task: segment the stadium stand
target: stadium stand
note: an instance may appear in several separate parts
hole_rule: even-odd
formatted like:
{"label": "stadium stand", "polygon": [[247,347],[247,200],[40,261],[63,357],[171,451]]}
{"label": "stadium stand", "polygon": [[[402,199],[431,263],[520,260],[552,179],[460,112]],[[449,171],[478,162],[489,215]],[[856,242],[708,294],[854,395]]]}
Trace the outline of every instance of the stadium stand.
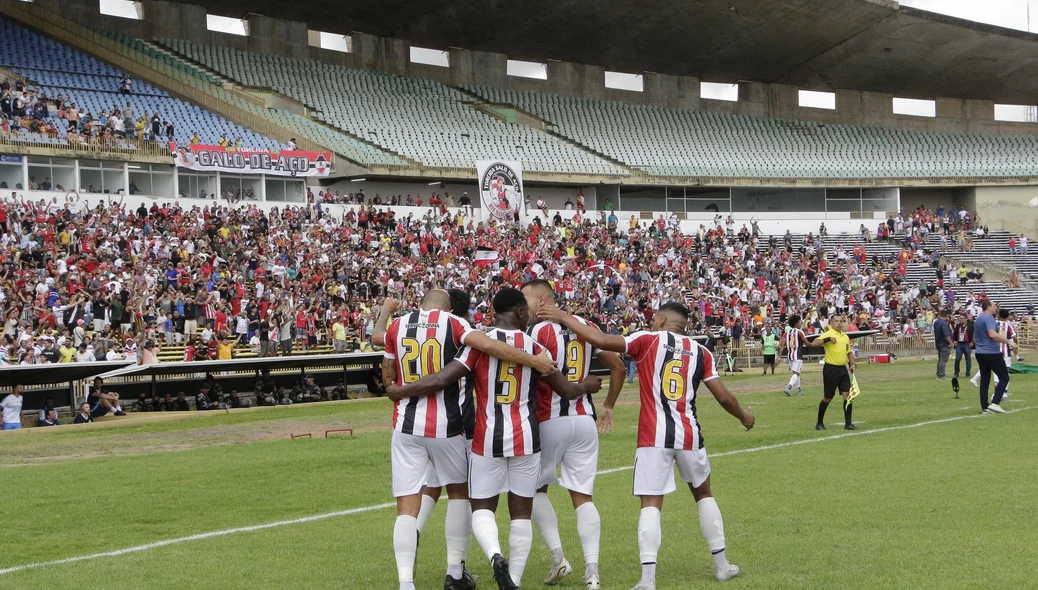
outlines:
{"label": "stadium stand", "polygon": [[905,130],[770,119],[560,96],[551,94],[473,86],[464,89],[489,102],[514,105],[549,122],[559,134],[646,173],[661,176],[753,177],[770,178],[897,178],[1038,176],[1038,136],[995,136],[929,133]]}
{"label": "stadium stand", "polygon": [[554,136],[524,125],[506,123],[474,109],[472,96],[427,79],[401,77],[375,72],[356,70],[309,60],[297,60],[212,45],[202,45],[180,40],[159,39],[160,45],[246,86],[269,88],[293,98],[317,111],[315,115],[327,123],[393,152],[412,158],[429,167],[470,168],[475,160],[490,157],[521,160],[526,169],[543,172],[623,176],[629,173],[625,169]]}
{"label": "stadium stand", "polygon": [[[91,114],[96,120],[105,112],[131,104],[135,116],[149,118],[156,113],[164,120],[172,122],[176,131],[174,140],[186,143],[196,131],[204,144],[215,144],[222,135],[232,141],[239,137],[247,147],[278,148],[278,143],[193,105],[171,97],[166,92],[139,80],[131,80],[130,94],[120,92],[125,73],[105,63],[20,26],[9,19],[0,19],[0,33],[6,41],[0,45],[0,65],[22,76],[49,98],[66,97],[65,105],[76,105],[81,115]],[[49,109],[47,117],[57,128],[57,136],[48,139],[52,142],[65,143],[66,122],[59,120],[57,109]],[[164,124],[162,139],[166,138]],[[36,138],[47,142],[48,138]]]}

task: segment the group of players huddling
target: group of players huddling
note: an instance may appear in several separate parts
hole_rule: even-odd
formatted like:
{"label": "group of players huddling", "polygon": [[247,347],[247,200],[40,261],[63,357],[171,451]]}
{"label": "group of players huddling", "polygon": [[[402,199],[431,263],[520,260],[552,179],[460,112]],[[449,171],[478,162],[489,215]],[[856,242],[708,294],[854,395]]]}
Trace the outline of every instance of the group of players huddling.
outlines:
{"label": "group of players huddling", "polygon": [[[726,560],[722,516],[710,488],[710,467],[695,410],[696,392],[702,382],[727,412],[751,430],[755,420],[718,379],[712,353],[685,334],[689,313],[681,303],[666,303],[654,314],[652,329],[627,336],[611,335],[555,307],[555,291],[549,282],[535,279],[518,289],[503,287],[493,299],[495,327],[486,333],[472,328],[467,321],[469,298],[463,290],[431,290],[422,300],[419,309],[388,322],[400,306],[395,299],[385,303],[372,341],[385,346],[384,379],[394,403],[392,449],[392,485],[398,508],[393,541],[401,590],[413,590],[418,538],[444,486],[448,497],[445,527],[447,562],[445,590],[469,590],[477,585],[464,566],[470,536],[474,536],[492,565],[499,590],[518,590],[532,545],[534,522],[551,552],[553,564],[544,582],[551,585],[573,571],[562,550],[556,514],[546,494],[548,485],[559,484],[570,492],[585,560],[585,588],[600,589],[599,558],[601,519],[592,499],[598,456],[598,434],[612,430],[612,411],[626,375],[618,352],[636,360],[641,403],[634,471],[634,493],[642,502],[637,534],[642,577],[635,590],[654,590],[657,555],[661,544],[661,512],[664,495],[675,491],[674,464],[692,492],[718,580],[734,578],[740,570]],[[602,379],[588,374],[592,357],[597,357],[610,372],[609,390],[599,416],[590,396],[601,388]],[[500,495],[506,493],[510,518],[507,559],[503,554],[495,514]]]}

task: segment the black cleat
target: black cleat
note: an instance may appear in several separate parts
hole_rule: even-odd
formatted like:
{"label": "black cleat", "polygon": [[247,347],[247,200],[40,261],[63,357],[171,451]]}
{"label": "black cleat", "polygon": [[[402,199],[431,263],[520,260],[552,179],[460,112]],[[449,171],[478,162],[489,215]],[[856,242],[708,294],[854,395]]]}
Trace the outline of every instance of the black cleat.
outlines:
{"label": "black cleat", "polygon": [[126,416],[126,414],[124,411],[120,410],[113,413],[116,416]]}
{"label": "black cleat", "polygon": [[468,570],[466,565],[464,561],[462,562],[463,572],[462,580],[467,583],[470,584],[470,588],[475,589],[477,585],[479,577],[473,574]]}
{"label": "black cleat", "polygon": [[475,580],[466,572],[464,572],[461,579],[456,579],[447,574],[444,585],[444,590],[475,590],[476,586]]}
{"label": "black cleat", "polygon": [[823,423],[817,423],[815,429],[818,431],[822,431],[827,430]]}
{"label": "black cleat", "polygon": [[856,426],[853,424],[846,424],[844,428],[846,430],[857,430]]}
{"label": "black cleat", "polygon": [[953,377],[952,380],[952,388],[956,399],[960,399],[958,394],[960,390],[959,382],[957,377]]}
{"label": "black cleat", "polygon": [[789,389],[787,389],[783,391],[787,397],[791,397],[791,390]]}
{"label": "black cleat", "polygon": [[510,574],[508,561],[500,554],[495,554],[491,561],[493,568],[494,578],[498,585],[498,590],[519,590],[512,580]]}

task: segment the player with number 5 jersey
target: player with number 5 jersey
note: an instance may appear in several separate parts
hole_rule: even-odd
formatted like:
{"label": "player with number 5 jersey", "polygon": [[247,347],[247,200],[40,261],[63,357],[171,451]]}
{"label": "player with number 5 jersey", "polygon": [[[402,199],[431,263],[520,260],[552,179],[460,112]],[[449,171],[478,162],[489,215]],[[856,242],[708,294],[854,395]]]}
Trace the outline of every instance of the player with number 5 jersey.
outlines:
{"label": "player with number 5 jersey", "polygon": [[[468,447],[465,436],[466,393],[456,379],[420,397],[395,401],[393,416],[394,429],[391,446],[392,488],[397,501],[397,519],[394,530],[394,547],[401,590],[412,590],[422,492],[430,473],[436,473],[437,485],[446,485],[448,496],[448,523],[445,527],[447,550],[447,575],[444,587],[453,590],[471,590],[476,583],[464,575],[464,563],[471,526],[466,484],[468,477]],[[451,302],[448,293],[442,290],[431,290],[423,299],[419,310],[393,320],[383,335],[381,329],[372,339],[384,341],[383,377],[387,386],[415,383],[425,376],[439,373],[466,345],[485,350],[517,365],[535,366],[540,370],[554,370],[554,363],[549,357],[537,358],[504,342],[492,340],[449,312]],[[394,300],[387,300],[380,316],[380,329],[400,304]]]}
{"label": "player with number 5 jersey", "polygon": [[[469,495],[472,506],[472,531],[491,563],[499,590],[514,590],[519,587],[532,542],[531,512],[540,470],[540,446],[535,391],[539,376],[536,371],[484,352],[467,349],[439,373],[390,389],[390,396],[396,398],[414,398],[434,394],[468,374],[474,381],[475,427],[469,467]],[[529,308],[521,291],[505,287],[492,300],[497,326],[487,337],[530,354],[540,354],[544,349],[524,332],[529,322]],[[602,379],[593,376],[580,383],[570,382],[553,367],[550,374],[544,376],[553,389],[571,400],[599,390]],[[506,560],[502,553],[495,514],[500,494],[508,492],[510,513],[509,556]]]}
{"label": "player with number 5 jersey", "polygon": [[634,495],[641,497],[641,509],[637,534],[643,577],[634,590],[654,590],[657,557],[661,542],[661,512],[664,495],[675,491],[674,466],[688,485],[697,504],[701,531],[706,539],[713,558],[716,579],[723,581],[738,575],[740,569],[728,562],[721,514],[710,488],[710,467],[696,412],[696,394],[700,384],[705,384],[715,398],[728,413],[739,419],[748,431],[754,426],[754,417],[748,408],[743,408],[717,377],[711,353],[685,334],[689,317],[688,309],[682,304],[672,302],[662,305],[652,318],[652,331],[635,333],[626,337],[604,334],[556,308],[541,308],[538,318],[563,324],[583,340],[602,350],[625,353],[635,359],[639,378],[641,404],[634,472]]}

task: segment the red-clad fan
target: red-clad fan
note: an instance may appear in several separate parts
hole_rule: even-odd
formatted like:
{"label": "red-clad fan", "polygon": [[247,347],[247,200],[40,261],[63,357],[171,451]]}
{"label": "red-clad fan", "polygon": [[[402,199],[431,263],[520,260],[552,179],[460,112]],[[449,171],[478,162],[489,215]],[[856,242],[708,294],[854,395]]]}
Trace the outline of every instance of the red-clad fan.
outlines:
{"label": "red-clad fan", "polygon": [[[474,381],[475,425],[469,468],[469,494],[472,506],[472,532],[493,565],[494,575],[500,590],[514,590],[519,587],[532,542],[531,511],[540,471],[540,445],[538,424],[535,417],[537,373],[529,368],[467,347],[457,358],[440,372],[411,383],[390,388],[388,394],[395,399],[422,397],[440,391],[469,374]],[[506,286],[492,300],[497,324],[486,336],[532,354],[540,354],[544,349],[525,333],[530,315],[526,299],[520,291]],[[553,389],[570,399],[576,399],[599,390],[601,378],[591,377],[579,384],[569,381],[552,366],[553,372],[545,378]],[[500,494],[509,493],[510,532],[509,537],[509,561],[502,554],[495,514]]]}
{"label": "red-clad fan", "polygon": [[[615,353],[601,351],[581,340],[569,328],[550,321],[543,321],[532,327],[530,333],[557,361],[556,367],[571,382],[581,382],[588,376],[592,358],[597,357],[610,372],[609,390],[596,431],[596,410],[590,395],[572,401],[554,391],[546,381],[540,381],[537,388],[538,402],[537,412],[542,444],[540,480],[533,507],[533,520],[551,552],[553,563],[544,583],[552,585],[573,571],[566,558],[562,546],[557,516],[547,495],[547,486],[560,484],[569,491],[576,512],[577,530],[585,557],[585,588],[595,590],[601,587],[598,566],[601,531],[601,519],[592,497],[598,463],[599,433],[607,433],[612,429],[613,407],[622,389],[625,375],[625,365]],[[536,315],[541,307],[554,305],[556,294],[550,282],[538,279],[526,283],[522,289],[532,315]],[[586,320],[575,318],[586,325]]]}
{"label": "red-clad fan", "polygon": [[695,409],[696,394],[700,383],[704,383],[727,413],[739,419],[748,431],[754,426],[754,417],[748,408],[743,408],[718,378],[711,353],[685,334],[690,314],[684,305],[672,302],[662,305],[652,318],[652,332],[636,332],[626,337],[605,334],[554,307],[541,309],[538,318],[557,322],[572,330],[579,338],[601,350],[625,353],[635,360],[639,377],[641,406],[634,474],[634,494],[642,499],[638,533],[642,578],[635,590],[654,590],[657,554],[661,543],[661,511],[664,495],[676,490],[673,473],[675,463],[683,481],[687,482],[698,507],[700,526],[713,556],[716,578],[723,581],[739,575],[739,568],[727,562],[721,513],[710,489],[710,467]]}
{"label": "red-clad fan", "polygon": [[[456,378],[434,389],[427,389],[423,396],[395,402],[393,416],[394,428],[391,451],[393,493],[397,500],[398,515],[394,530],[394,544],[401,590],[412,590],[422,492],[431,468],[437,475],[439,484],[447,486],[449,515],[445,529],[448,568],[445,587],[461,589],[474,587],[474,581],[464,576],[464,561],[470,533],[469,509],[465,484],[468,480],[468,449],[464,429],[464,416],[467,393],[459,388]],[[422,300],[420,310],[393,320],[385,334],[378,337],[384,342],[383,378],[386,385],[405,385],[437,373],[451,362],[463,347],[469,346],[495,354],[527,373],[531,372],[530,366],[542,371],[554,371],[554,363],[546,356],[540,359],[507,343],[494,340],[448,312],[452,303],[446,290],[431,290]],[[400,306],[398,301],[390,299],[385,302],[378,325],[385,326],[388,318]]]}

